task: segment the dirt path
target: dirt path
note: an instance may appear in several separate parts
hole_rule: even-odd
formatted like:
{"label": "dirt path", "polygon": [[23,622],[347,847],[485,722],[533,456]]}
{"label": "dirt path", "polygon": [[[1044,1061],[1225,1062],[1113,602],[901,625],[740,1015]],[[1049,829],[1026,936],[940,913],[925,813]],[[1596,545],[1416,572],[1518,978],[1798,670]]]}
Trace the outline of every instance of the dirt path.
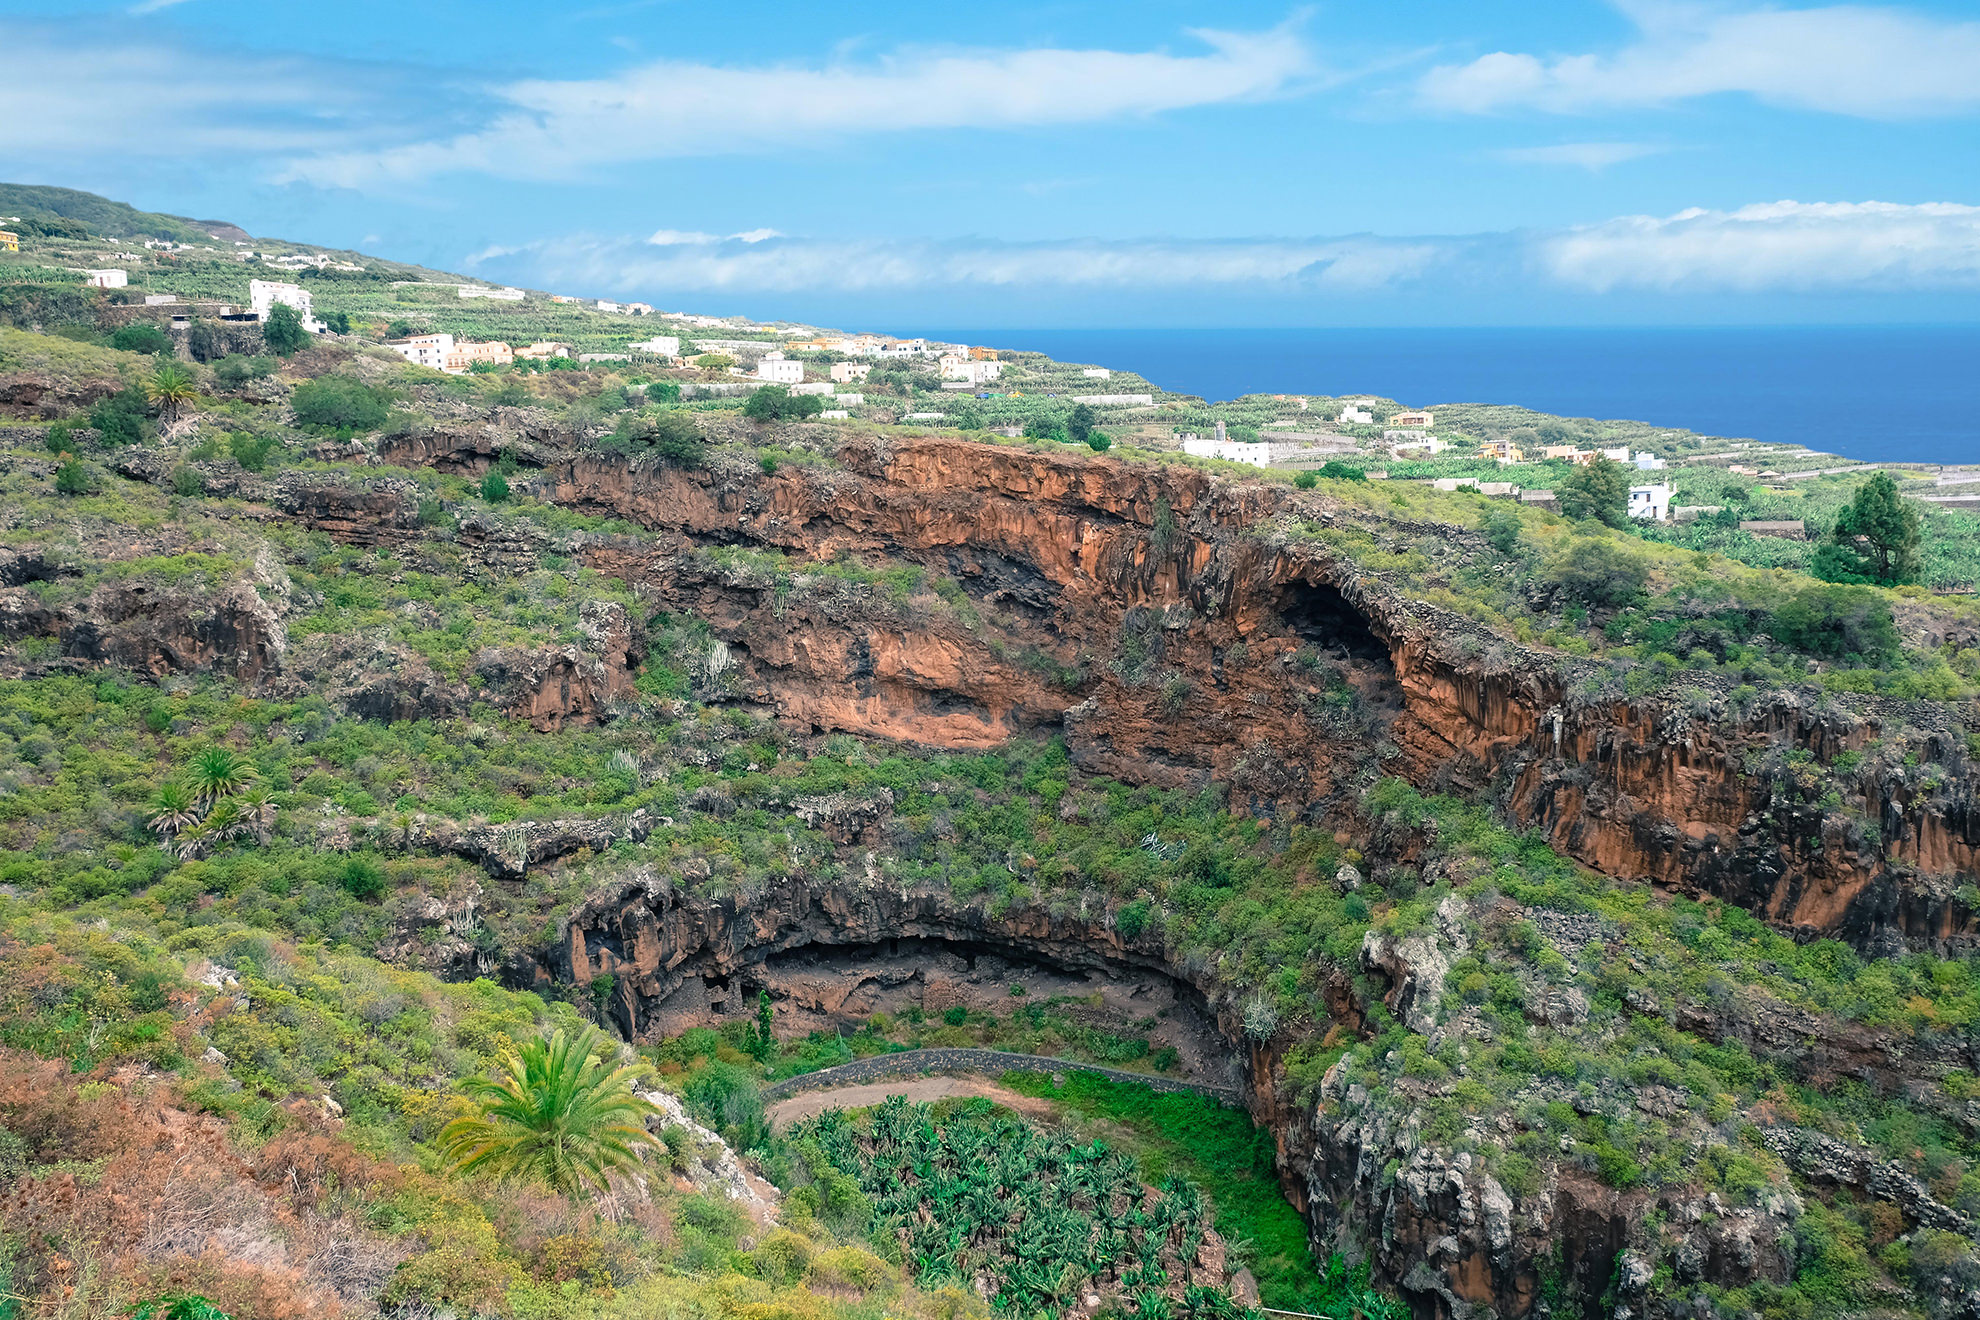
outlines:
{"label": "dirt path", "polygon": [[771,1104],[765,1112],[774,1127],[818,1116],[828,1108],[855,1109],[878,1105],[890,1096],[899,1095],[916,1102],[963,1097],[981,1097],[1030,1117],[1049,1117],[1054,1110],[1049,1102],[1020,1094],[979,1075],[916,1077],[803,1092]]}

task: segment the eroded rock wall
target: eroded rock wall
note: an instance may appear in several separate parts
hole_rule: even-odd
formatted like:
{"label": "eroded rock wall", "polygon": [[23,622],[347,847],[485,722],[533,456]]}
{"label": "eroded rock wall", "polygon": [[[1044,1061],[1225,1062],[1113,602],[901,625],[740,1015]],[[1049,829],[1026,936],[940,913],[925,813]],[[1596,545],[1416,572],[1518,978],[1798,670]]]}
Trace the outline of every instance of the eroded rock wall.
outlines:
{"label": "eroded rock wall", "polygon": [[[694,470],[588,454],[545,472],[547,498],[629,519],[662,534],[650,547],[597,546],[588,561],[627,578],[659,603],[703,616],[743,657],[747,698],[801,723],[964,749],[992,745],[1024,728],[1063,721],[1074,760],[1088,771],[1175,787],[1229,783],[1241,808],[1323,815],[1376,773],[1400,775],[1425,788],[1495,791],[1513,820],[1543,829],[1557,847],[1603,872],[1732,900],[1791,930],[1845,936],[1866,948],[1969,946],[1980,928],[1958,891],[1980,867],[1980,822],[1962,729],[1941,705],[1775,693],[1742,706],[1726,682],[1705,675],[1680,695],[1591,699],[1578,695],[1588,664],[1516,646],[1333,553],[1324,541],[1274,535],[1278,514],[1400,536],[1420,534],[1274,486],[1228,484],[1192,470],[937,439],[848,444],[836,469]],[[738,543],[775,548],[806,560],[909,561],[949,576],[996,615],[995,627],[937,613],[877,611],[786,599],[697,567],[694,547]],[[1834,783],[1814,783],[1785,753],[1808,753],[1817,767],[1883,743],[1897,752]],[[1485,553],[1467,529],[1438,527],[1459,554]]]}

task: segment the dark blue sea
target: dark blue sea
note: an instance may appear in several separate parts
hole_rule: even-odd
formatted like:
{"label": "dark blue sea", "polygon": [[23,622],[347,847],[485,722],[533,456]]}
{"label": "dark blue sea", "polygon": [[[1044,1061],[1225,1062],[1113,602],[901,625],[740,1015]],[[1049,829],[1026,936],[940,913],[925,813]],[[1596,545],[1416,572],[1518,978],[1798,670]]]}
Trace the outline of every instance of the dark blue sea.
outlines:
{"label": "dark blue sea", "polygon": [[929,332],[936,337],[1042,351],[1054,359],[1135,370],[1165,389],[1221,400],[1249,393],[1377,394],[1414,406],[1462,402],[1517,404],[1556,415],[1642,421],[1717,436],[1795,443],[1865,461],[1980,463],[1980,326],[1946,327],[1161,330],[1077,330],[975,329]]}

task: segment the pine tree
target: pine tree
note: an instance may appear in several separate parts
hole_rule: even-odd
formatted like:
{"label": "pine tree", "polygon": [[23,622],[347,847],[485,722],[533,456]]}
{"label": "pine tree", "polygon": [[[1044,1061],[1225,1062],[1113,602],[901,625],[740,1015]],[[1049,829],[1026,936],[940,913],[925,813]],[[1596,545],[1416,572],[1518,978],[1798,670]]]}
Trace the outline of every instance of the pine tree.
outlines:
{"label": "pine tree", "polygon": [[1628,523],[1629,480],[1620,464],[1598,455],[1593,461],[1576,469],[1558,487],[1557,496],[1563,512],[1575,519],[1594,519],[1612,527],[1625,527]]}
{"label": "pine tree", "polygon": [[1819,549],[1813,567],[1816,575],[1833,582],[1870,582],[1892,586],[1915,580],[1918,573],[1921,524],[1916,504],[1902,497],[1889,473],[1876,472],[1860,487],[1850,505],[1842,510],[1832,528],[1829,543]]}

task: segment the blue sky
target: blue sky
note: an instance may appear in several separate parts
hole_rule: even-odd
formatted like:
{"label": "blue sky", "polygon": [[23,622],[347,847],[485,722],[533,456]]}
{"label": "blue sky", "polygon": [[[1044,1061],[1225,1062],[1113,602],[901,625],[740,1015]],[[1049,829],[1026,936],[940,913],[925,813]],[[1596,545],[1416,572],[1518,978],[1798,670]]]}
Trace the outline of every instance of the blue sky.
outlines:
{"label": "blue sky", "polygon": [[824,321],[997,326],[1980,321],[1980,14],[1969,4],[1762,5],[1741,0],[1529,0],[1521,5],[1392,0],[1379,4],[1006,3],[991,7],[711,5],[672,0],[280,6],[213,0],[40,4],[0,0],[0,178],[84,187],[138,204],[561,291],[642,297],[666,307]]}

